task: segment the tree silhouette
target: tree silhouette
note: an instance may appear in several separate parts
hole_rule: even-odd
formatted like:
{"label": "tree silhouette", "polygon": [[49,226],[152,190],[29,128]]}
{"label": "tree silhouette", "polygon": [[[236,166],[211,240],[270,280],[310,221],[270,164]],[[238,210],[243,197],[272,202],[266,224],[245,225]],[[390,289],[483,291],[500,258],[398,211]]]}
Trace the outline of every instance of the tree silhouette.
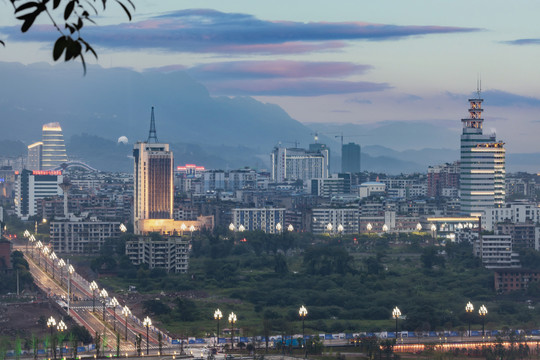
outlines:
{"label": "tree silhouette", "polygon": [[[92,17],[97,16],[102,12],[106,10],[106,5],[112,1],[118,4],[123,10],[129,19],[132,19],[131,11],[136,8],[131,0],[16,0],[10,0],[14,10],[14,14],[16,19],[22,22],[21,28],[21,32],[25,33],[30,29],[38,18],[48,18],[51,23],[60,35],[55,42],[53,50],[53,60],[58,61],[64,54],[64,61],[67,62],[80,58],[85,75],[86,73],[86,65],[84,54],[89,52],[97,58],[97,54],[93,48],[81,35],[81,31],[87,23],[95,23]],[[0,39],[0,44],[5,46],[5,42]],[[101,10],[99,10],[97,4],[101,4]]]}

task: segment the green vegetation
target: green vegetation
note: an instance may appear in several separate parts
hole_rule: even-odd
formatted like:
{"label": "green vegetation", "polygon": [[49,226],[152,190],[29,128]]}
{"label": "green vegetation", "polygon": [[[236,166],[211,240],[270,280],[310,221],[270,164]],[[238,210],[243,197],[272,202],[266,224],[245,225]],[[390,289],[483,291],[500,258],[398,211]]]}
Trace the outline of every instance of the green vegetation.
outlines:
{"label": "green vegetation", "polygon": [[[463,308],[471,300],[477,308],[484,303],[489,311],[486,323],[487,328],[540,328],[540,313],[524,301],[537,298],[540,293],[540,287],[532,286],[528,293],[518,293],[506,297],[495,294],[492,272],[483,268],[474,256],[470,245],[449,243],[445,246],[432,246],[429,235],[421,233],[382,236],[368,235],[334,237],[324,236],[317,238],[310,234],[294,234],[270,235],[259,232],[243,232],[242,237],[223,230],[194,238],[189,273],[181,275],[168,274],[162,270],[133,266],[123,257],[109,250],[105,256],[115,261],[116,276],[105,279],[108,287],[125,290],[130,285],[135,285],[140,293],[154,293],[156,297],[143,303],[145,310],[172,332],[184,336],[212,334],[216,326],[211,314],[219,307],[225,315],[220,328],[227,327],[227,314],[233,310],[238,316],[238,326],[247,334],[270,332],[288,334],[302,331],[297,310],[303,303],[309,310],[305,323],[307,332],[316,333],[330,332],[393,331],[396,324],[391,317],[391,309],[397,305],[407,318],[399,322],[399,328],[414,331],[422,331],[450,329],[464,331],[470,322]],[[482,324],[478,316],[472,316],[472,328],[480,329]],[[112,268],[107,264],[107,273]],[[164,292],[167,296],[156,295]]]}

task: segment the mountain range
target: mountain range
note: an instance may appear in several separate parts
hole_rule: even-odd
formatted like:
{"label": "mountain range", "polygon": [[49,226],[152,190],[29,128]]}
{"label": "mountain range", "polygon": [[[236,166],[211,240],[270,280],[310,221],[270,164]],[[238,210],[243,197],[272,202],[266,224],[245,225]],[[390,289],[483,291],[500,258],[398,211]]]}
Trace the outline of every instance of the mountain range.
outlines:
{"label": "mountain range", "polygon": [[[139,72],[122,68],[105,69],[97,66],[89,67],[87,76],[82,76],[79,64],[64,64],[57,66],[41,63],[29,65],[0,62],[0,75],[5,86],[0,87],[0,141],[0,152],[10,156],[19,147],[24,153],[24,146],[13,145],[16,138],[26,145],[41,139],[41,125],[50,122],[60,122],[64,132],[69,156],[82,160],[99,169],[131,171],[133,162],[129,159],[133,142],[146,140],[149,128],[151,107],[155,107],[157,136],[160,141],[170,143],[175,155],[175,164],[195,163],[210,168],[231,169],[249,166],[261,169],[269,167],[269,153],[278,142],[289,147],[295,142],[304,147],[313,141],[313,133],[319,133],[319,141],[330,146],[332,171],[340,171],[340,142],[355,142],[362,145],[362,169],[393,174],[426,171],[427,166],[453,161],[459,158],[459,122],[446,122],[388,121],[376,124],[304,124],[292,118],[279,106],[262,102],[250,97],[213,97],[204,86],[182,71],[164,72]],[[536,172],[540,167],[538,154],[508,154],[508,171],[524,170]],[[127,136],[130,144],[117,143],[119,136]]]}

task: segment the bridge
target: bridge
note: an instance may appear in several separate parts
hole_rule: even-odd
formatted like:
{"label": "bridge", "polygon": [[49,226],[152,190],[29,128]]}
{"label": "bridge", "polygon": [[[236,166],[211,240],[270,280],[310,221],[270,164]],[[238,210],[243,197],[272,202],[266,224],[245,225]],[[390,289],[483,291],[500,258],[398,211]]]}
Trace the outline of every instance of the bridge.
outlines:
{"label": "bridge", "polygon": [[64,170],[70,168],[81,168],[86,170],[89,171],[96,172],[100,171],[96,169],[85,163],[81,161],[69,161],[67,162],[61,164],[61,165],[54,169],[55,170]]}

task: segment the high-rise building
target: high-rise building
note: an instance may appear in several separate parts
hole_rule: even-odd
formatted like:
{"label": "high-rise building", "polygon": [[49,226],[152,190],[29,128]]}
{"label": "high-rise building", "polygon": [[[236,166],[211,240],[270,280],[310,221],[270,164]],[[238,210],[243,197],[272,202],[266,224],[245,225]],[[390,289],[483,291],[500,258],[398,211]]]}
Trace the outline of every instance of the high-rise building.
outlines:
{"label": "high-rise building", "polygon": [[16,184],[16,191],[15,204],[17,216],[25,219],[31,216],[37,215],[38,200],[50,197],[62,195],[62,190],[59,185],[64,180],[61,171],[55,171],[37,170],[31,171],[27,170],[23,170],[17,177]]}
{"label": "high-rise building", "polygon": [[169,149],[169,144],[158,143],[155,131],[154,113],[152,107],[151,127],[149,136],[146,142],[137,142],[134,146],[133,154],[134,158],[134,223],[135,231],[138,235],[143,227],[139,225],[140,220],[153,219],[173,219],[173,198],[174,194],[173,181],[173,154]]}
{"label": "high-rise building", "polygon": [[43,142],[36,142],[28,146],[28,148],[27,163],[26,168],[30,170],[41,170],[42,162],[42,158]]}
{"label": "high-rise building", "polygon": [[361,150],[360,145],[354,143],[342,144],[342,154],[341,165],[343,173],[356,173],[360,172],[360,158]]}
{"label": "high-rise building", "polygon": [[504,205],[505,197],[505,154],[504,143],[496,140],[496,134],[483,134],[482,101],[479,89],[477,97],[469,100],[470,105],[468,118],[462,119],[463,129],[461,137],[460,189],[460,201],[462,213],[473,216],[481,216],[485,209]]}
{"label": "high-rise building", "polygon": [[52,123],[44,124],[42,128],[42,144],[41,170],[53,170],[57,168],[62,164],[68,161],[67,155],[64,142],[62,129],[57,121]]}
{"label": "high-rise building", "polygon": [[275,182],[283,182],[287,180],[301,180],[306,183],[312,179],[317,178],[327,178],[329,169],[329,152],[327,148],[314,151],[298,148],[285,148],[278,146],[271,152],[272,180]]}

